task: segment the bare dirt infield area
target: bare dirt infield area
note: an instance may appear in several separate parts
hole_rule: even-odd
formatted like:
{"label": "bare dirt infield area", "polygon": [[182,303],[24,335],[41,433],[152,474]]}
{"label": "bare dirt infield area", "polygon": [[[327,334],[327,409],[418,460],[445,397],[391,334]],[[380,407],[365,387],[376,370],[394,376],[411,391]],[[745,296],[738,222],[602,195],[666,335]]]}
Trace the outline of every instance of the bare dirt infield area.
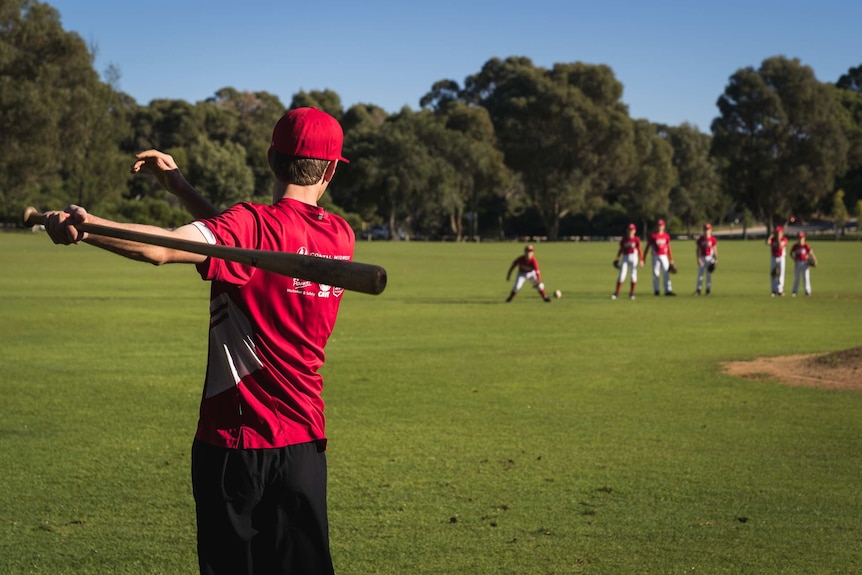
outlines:
{"label": "bare dirt infield area", "polygon": [[862,391],[862,346],[826,354],[797,355],[759,358],[751,361],[726,362],[722,364],[728,374],[754,380],[777,380],[784,384],[794,386],[806,386],[827,389],[844,389]]}

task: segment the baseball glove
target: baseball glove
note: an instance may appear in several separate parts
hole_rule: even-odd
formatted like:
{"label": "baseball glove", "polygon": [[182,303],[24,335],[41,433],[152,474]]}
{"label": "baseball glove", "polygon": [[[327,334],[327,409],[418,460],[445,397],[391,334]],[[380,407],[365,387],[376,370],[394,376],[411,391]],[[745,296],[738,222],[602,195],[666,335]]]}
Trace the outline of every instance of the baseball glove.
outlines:
{"label": "baseball glove", "polygon": [[708,265],[707,269],[709,273],[713,273],[715,271],[716,267],[716,264],[717,263],[713,262]]}
{"label": "baseball glove", "polygon": [[613,260],[613,267],[617,269],[621,268],[620,267],[620,262],[618,259],[614,259],[616,260]]}
{"label": "baseball glove", "polygon": [[668,270],[671,274],[676,274],[678,271],[677,267],[674,262],[670,262]]}
{"label": "baseball glove", "polygon": [[808,266],[812,268],[817,266],[817,260],[814,254],[812,252],[808,257],[807,262],[808,260]]}
{"label": "baseball glove", "polygon": [[771,277],[774,279],[778,279],[780,275],[780,270],[778,266],[776,266],[772,268],[771,273]]}

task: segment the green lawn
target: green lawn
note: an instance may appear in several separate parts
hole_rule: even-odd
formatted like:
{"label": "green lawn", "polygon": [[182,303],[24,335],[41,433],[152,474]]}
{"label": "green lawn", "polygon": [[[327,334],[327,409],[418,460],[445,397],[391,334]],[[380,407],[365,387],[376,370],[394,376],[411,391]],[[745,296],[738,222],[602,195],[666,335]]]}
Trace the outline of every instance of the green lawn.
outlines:
{"label": "green lawn", "polygon": [[[563,298],[546,305],[527,287],[508,305],[506,269],[523,248],[520,244],[359,243],[356,259],[386,266],[390,284],[380,297],[348,293],[329,346],[325,378],[330,450],[330,513],[333,554],[339,575],[402,574],[862,573],[862,393],[787,387],[772,381],[749,381],[722,374],[721,361],[769,355],[828,352],[862,345],[862,242],[814,242],[821,266],[812,272],[813,298],[769,298],[768,249],[760,242],[720,241],[720,265],[710,297],[694,297],[694,244],[674,242],[680,273],[673,278],[678,298],[653,297],[648,271],[642,270],[637,300],[609,300],[617,272],[610,266],[617,247],[609,243],[538,244],[535,249],[549,290],[562,289]],[[44,234],[0,233],[0,492],[0,573],[195,573],[194,522],[188,459],[205,364],[208,288],[189,266],[154,268],[84,246],[57,247]]]}

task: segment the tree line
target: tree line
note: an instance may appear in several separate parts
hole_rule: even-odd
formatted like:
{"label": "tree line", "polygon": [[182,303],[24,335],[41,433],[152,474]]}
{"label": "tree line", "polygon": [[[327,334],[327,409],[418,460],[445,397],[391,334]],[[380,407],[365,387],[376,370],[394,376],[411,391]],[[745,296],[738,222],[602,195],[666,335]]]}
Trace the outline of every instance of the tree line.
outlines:
{"label": "tree line", "polygon": [[188,222],[189,216],[172,197],[153,183],[127,173],[133,153],[154,147],[172,154],[190,181],[220,207],[242,201],[269,201],[272,181],[265,157],[273,125],[287,108],[314,105],[337,117],[345,128],[344,153],[352,162],[341,168],[326,197],[325,207],[344,216],[358,232],[377,225],[417,238],[547,236],[553,239],[573,235],[616,233],[628,221],[646,224],[663,217],[674,231],[691,231],[705,221],[720,223],[730,218],[771,227],[795,217],[826,215],[839,219],[862,212],[862,66],[851,68],[833,83],[819,81],[811,68],[782,55],[734,72],[717,101],[718,113],[707,134],[688,124],[669,126],[631,117],[622,99],[623,85],[609,66],[577,62],[541,67],[524,57],[493,58],[461,84],[449,78],[433,83],[416,110],[406,107],[392,114],[371,103],[344,108],[338,94],[328,89],[295,93],[287,107],[273,94],[224,88],[202,102],[158,98],[143,106],[118,89],[119,71],[111,67],[101,75],[93,68],[94,53],[76,33],[64,31],[57,10],[36,0],[0,0],[0,218],[9,224],[18,220],[25,205],[54,210],[73,202],[110,217],[173,227]]}

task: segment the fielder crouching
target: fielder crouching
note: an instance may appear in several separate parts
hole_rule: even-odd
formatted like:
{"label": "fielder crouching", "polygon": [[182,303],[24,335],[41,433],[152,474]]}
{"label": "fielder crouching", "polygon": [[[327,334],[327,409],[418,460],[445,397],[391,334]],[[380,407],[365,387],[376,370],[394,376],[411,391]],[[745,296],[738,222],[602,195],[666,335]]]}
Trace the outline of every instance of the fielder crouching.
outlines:
{"label": "fielder crouching", "polygon": [[510,302],[522,288],[525,282],[529,280],[546,303],[551,301],[546,292],[544,284],[541,279],[541,274],[538,263],[534,254],[534,247],[528,244],[525,248],[524,254],[513,261],[506,275],[506,280],[509,281],[513,270],[517,267],[518,271],[515,281],[506,302]]}

